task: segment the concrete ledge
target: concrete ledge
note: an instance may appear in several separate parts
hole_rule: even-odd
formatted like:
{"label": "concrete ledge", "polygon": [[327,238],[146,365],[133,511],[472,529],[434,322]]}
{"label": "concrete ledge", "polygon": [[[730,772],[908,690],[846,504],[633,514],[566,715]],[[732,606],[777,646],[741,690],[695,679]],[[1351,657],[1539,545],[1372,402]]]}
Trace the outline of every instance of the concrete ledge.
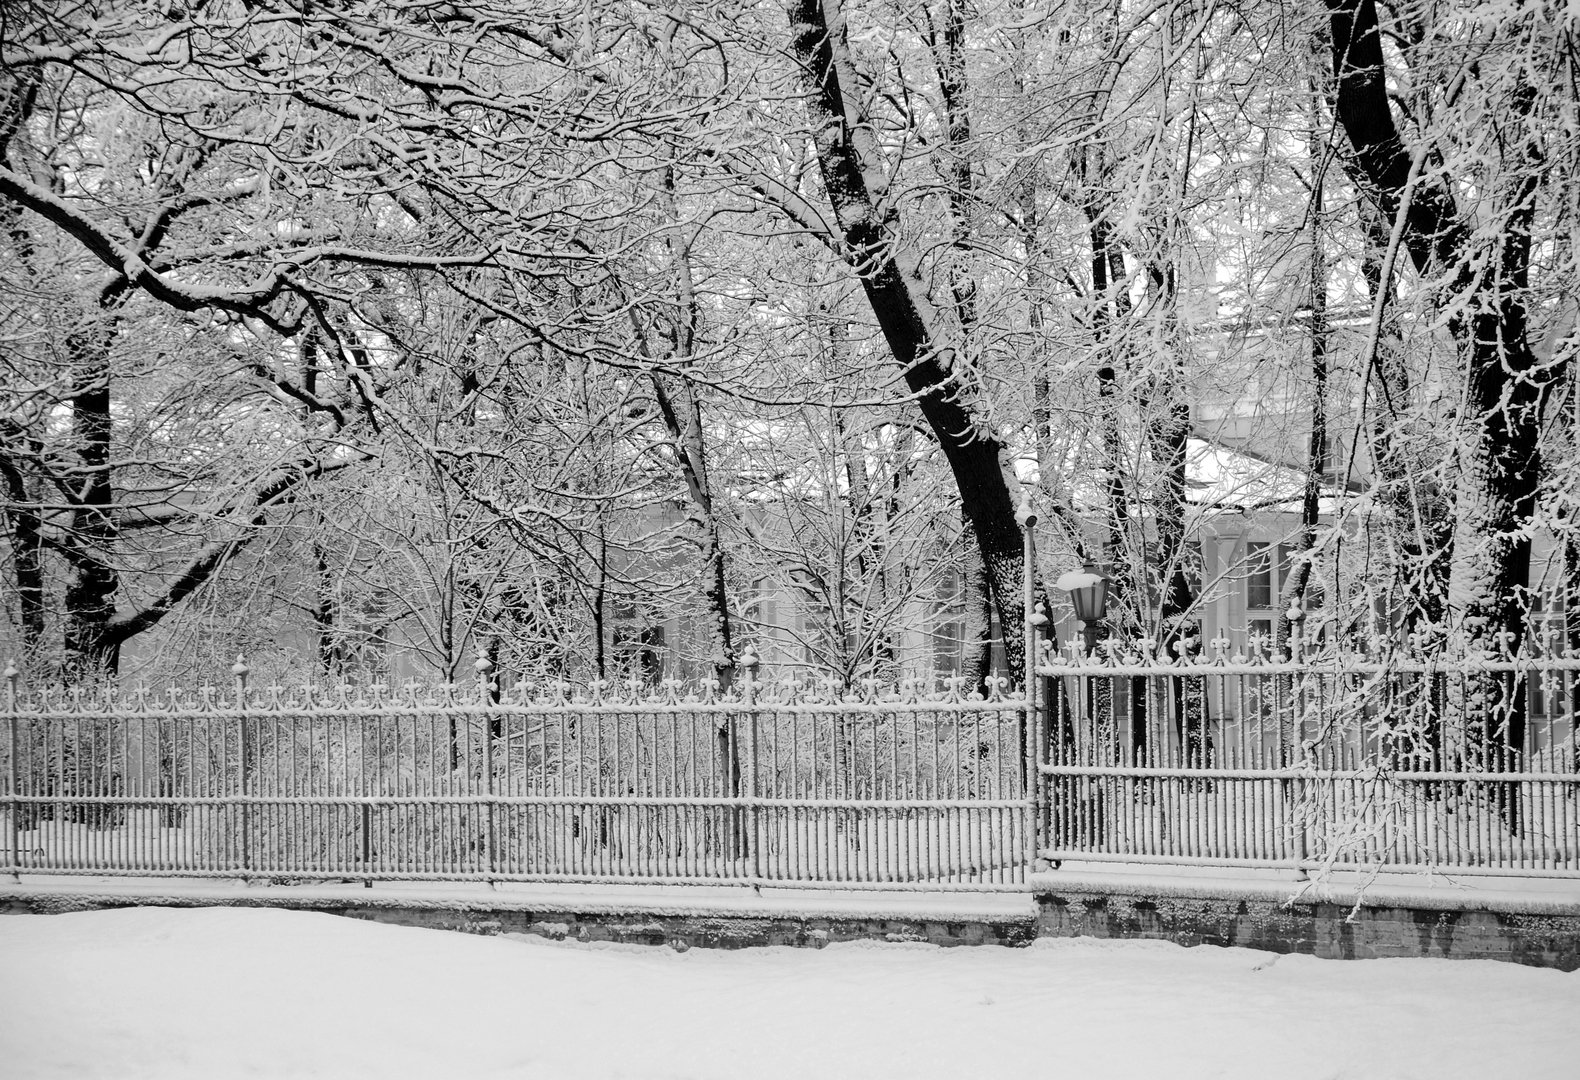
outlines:
{"label": "concrete ledge", "polygon": [[1580,897],[1570,896],[1568,883],[1546,884],[1527,892],[1500,881],[1496,888],[1367,887],[1355,903],[1355,884],[1331,883],[1304,888],[1292,881],[1059,872],[1037,877],[1035,894],[888,893],[698,887],[564,886],[488,887],[384,882],[372,889],[338,884],[252,886],[231,882],[130,879],[58,879],[0,886],[0,913],[46,914],[131,906],[238,906],[294,908],[383,922],[485,934],[524,933],[560,939],[729,948],[770,945],[815,947],[846,940],[916,941],[944,945],[1024,945],[1040,936],[1164,939],[1187,945],[1239,946],[1341,959],[1414,956],[1494,960],[1580,971]]}
{"label": "concrete ledge", "polygon": [[627,887],[528,888],[491,890],[472,887],[249,886],[211,882],[194,883],[100,880],[0,886],[0,913],[53,914],[134,906],[248,906],[316,911],[379,922],[482,934],[523,933],[551,938],[693,947],[735,948],[770,945],[820,947],[834,941],[867,940],[922,942],[945,946],[986,944],[1025,945],[1037,936],[1038,908],[1029,894],[1006,895],[827,893],[800,889],[791,894],[715,888],[634,890]]}

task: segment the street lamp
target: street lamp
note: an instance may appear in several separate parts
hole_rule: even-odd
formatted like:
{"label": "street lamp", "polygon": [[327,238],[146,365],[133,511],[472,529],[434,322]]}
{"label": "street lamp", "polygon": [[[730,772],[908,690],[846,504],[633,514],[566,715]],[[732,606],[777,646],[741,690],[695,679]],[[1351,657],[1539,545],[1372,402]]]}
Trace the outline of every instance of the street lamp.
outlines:
{"label": "street lamp", "polygon": [[1106,617],[1109,579],[1099,571],[1095,563],[1087,561],[1081,570],[1068,572],[1060,576],[1054,584],[1069,593],[1076,617],[1080,621],[1086,653],[1095,651],[1098,636],[1099,625]]}

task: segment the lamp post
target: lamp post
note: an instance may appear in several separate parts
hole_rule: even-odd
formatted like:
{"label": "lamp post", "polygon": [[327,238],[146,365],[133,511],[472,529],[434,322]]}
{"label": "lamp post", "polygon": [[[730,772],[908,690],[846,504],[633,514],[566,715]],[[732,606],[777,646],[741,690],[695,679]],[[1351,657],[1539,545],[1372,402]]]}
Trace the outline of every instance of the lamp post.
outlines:
{"label": "lamp post", "polygon": [[[1077,694],[1085,688],[1084,702],[1078,703],[1074,715],[1083,717],[1084,736],[1072,732],[1071,751],[1074,760],[1101,763],[1106,755],[1101,748],[1107,744],[1107,730],[1112,722],[1112,685],[1095,670],[1086,678],[1076,677]],[[1066,572],[1054,584],[1068,593],[1082,632],[1085,654],[1090,655],[1095,651],[1102,622],[1106,618],[1109,580],[1093,562],[1087,561],[1080,571]],[[1059,797],[1064,809],[1065,843],[1073,846],[1100,845],[1107,831],[1100,800],[1096,799],[1092,778],[1076,779]]]}
{"label": "lamp post", "polygon": [[1099,626],[1106,617],[1109,579],[1099,571],[1095,563],[1087,561],[1081,570],[1068,572],[1060,576],[1055,583],[1057,587],[1068,592],[1082,632],[1085,652],[1089,654],[1095,651],[1099,635]]}

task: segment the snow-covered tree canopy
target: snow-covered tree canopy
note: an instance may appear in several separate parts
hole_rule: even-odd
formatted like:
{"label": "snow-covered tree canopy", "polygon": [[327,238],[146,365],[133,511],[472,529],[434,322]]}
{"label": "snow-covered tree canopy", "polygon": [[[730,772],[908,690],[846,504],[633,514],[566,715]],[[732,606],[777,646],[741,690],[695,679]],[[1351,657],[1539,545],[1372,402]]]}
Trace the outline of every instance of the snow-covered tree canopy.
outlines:
{"label": "snow-covered tree canopy", "polygon": [[1322,0],[1259,6],[1095,0],[789,0],[787,4],[352,0],[0,1],[0,361],[5,368],[0,454],[9,642],[20,657],[76,677],[116,671],[124,647],[163,675],[245,648],[283,670],[372,671],[395,650],[449,679],[484,652],[508,670],[611,675],[623,655],[663,649],[692,674],[729,677],[741,644],[780,626],[813,665],[847,680],[888,673],[945,618],[965,673],[986,676],[995,615],[1010,672],[1021,671],[1021,487],[1037,488],[1041,580],[1090,558],[1107,566],[1115,621],[1130,632],[1186,644],[1203,613],[1203,532],[1225,516],[1268,510],[1203,497],[1192,448],[1208,444],[1278,471],[1282,537],[1294,555],[1278,608],[1298,610],[1320,586],[1343,634],[1384,628],[1433,645],[1521,646],[1537,596],[1558,597],[1580,648],[1580,540],[1573,391],[1580,80],[1574,21],[1560,6]]}

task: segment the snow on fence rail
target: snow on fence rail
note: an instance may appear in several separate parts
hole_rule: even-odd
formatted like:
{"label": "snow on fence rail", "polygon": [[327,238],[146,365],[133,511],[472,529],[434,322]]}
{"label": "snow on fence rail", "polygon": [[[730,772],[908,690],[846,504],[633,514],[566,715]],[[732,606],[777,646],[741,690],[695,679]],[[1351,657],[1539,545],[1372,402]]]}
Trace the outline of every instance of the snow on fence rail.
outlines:
{"label": "snow on fence rail", "polygon": [[1215,656],[1181,663],[1138,650],[1111,649],[1103,656],[1044,657],[1038,694],[1046,720],[1046,750],[1039,761],[1042,859],[1259,867],[1429,869],[1460,874],[1580,876],[1580,768],[1575,719],[1580,713],[1580,659],[1548,655],[1529,658],[1429,658],[1328,652],[1294,659],[1228,654],[1220,642]]}
{"label": "snow on fence rail", "polygon": [[7,717],[2,872],[218,876],[301,879],[693,882],[991,889],[1023,886],[1034,845],[1023,700],[1005,697],[1000,684],[988,700],[965,698],[958,680],[948,692],[927,695],[911,684],[887,694],[871,684],[854,697],[825,687],[758,686],[748,675],[734,694],[598,684],[575,691],[562,685],[490,695],[451,686],[284,691],[278,687],[165,693],[11,692]]}
{"label": "snow on fence rail", "polygon": [[747,673],[734,694],[624,685],[521,687],[492,701],[486,689],[439,687],[300,689],[246,686],[167,693],[26,690],[11,678],[0,755],[0,872],[324,879],[692,883],[716,882],[842,888],[1029,889],[1033,872],[1071,860],[1286,868],[1377,867],[1468,873],[1580,876],[1580,758],[1576,749],[1580,659],[1430,662],[1396,657],[1218,658],[1182,663],[1117,650],[1101,658],[1044,656],[1029,699],[996,684],[988,700],[966,697],[959,679],[937,695],[912,684],[848,694],[826,686],[760,685]]}

